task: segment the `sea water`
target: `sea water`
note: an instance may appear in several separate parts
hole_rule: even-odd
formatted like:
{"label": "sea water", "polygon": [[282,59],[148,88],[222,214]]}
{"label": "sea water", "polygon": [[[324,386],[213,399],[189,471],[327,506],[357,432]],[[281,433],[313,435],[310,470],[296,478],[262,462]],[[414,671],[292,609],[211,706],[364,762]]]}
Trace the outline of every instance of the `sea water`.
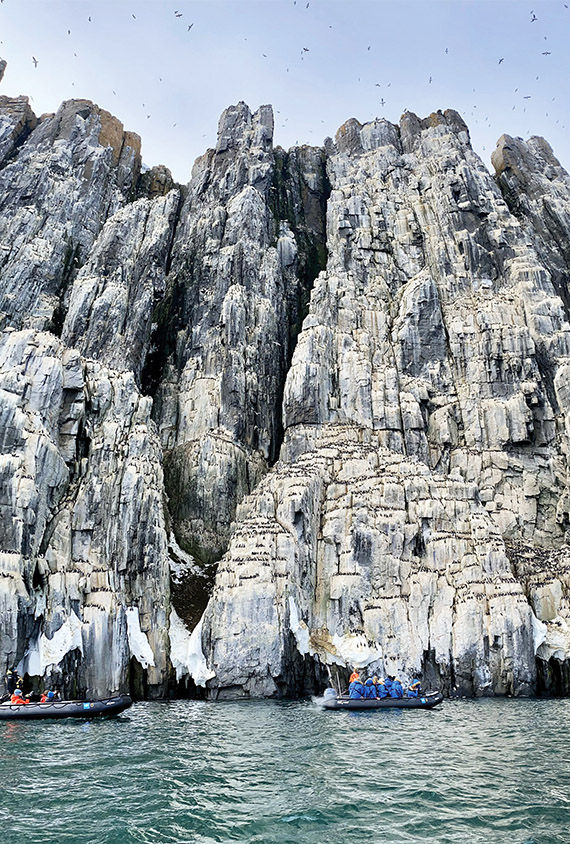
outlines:
{"label": "sea water", "polygon": [[188,701],[137,703],[121,717],[98,721],[0,722],[2,785],[0,792],[0,841],[117,844],[124,842],[247,842],[306,844],[345,844],[355,842],[466,842],[476,844],[568,844],[570,840],[570,700],[448,700],[432,711],[326,712],[314,702],[249,702],[218,704]]}

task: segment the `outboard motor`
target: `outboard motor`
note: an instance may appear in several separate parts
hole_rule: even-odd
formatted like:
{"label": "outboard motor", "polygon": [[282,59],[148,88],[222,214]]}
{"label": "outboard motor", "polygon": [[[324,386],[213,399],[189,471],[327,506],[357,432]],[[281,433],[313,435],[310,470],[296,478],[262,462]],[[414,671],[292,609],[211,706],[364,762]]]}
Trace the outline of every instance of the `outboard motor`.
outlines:
{"label": "outboard motor", "polygon": [[323,697],[325,702],[331,702],[336,701],[337,697],[337,693],[335,689],[331,687],[325,689]]}

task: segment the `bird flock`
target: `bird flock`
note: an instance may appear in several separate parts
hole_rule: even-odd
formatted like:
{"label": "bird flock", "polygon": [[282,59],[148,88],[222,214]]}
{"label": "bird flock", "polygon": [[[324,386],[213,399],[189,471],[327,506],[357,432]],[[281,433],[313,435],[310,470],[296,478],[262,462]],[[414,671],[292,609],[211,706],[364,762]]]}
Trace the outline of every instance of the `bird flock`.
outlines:
{"label": "bird flock", "polygon": [[[186,33],[196,32],[194,20],[188,20],[185,9],[171,8],[164,13],[169,15],[185,29]],[[526,105],[532,98],[534,93],[519,91],[519,87],[515,87],[513,91],[514,96],[512,101],[511,110],[526,114]],[[390,106],[388,94],[393,82],[388,80],[373,83],[375,87],[382,89],[376,102],[382,114]],[[479,103],[473,103],[470,113],[471,122],[476,125],[480,124],[487,128],[491,128],[491,120],[488,114],[484,114]],[[536,33],[537,40],[541,38],[541,21],[540,8],[528,10],[528,23]],[[312,49],[313,45],[306,43],[298,49],[297,60],[301,62],[313,55]],[[499,55],[496,59],[496,66],[502,71],[509,66],[509,55]],[[459,56],[458,50],[452,45],[442,46],[444,56]],[[549,44],[543,44],[544,49],[536,51],[546,62],[552,55],[552,50],[547,48]],[[436,72],[428,73],[424,84],[431,86],[437,82]],[[272,62],[271,51],[262,51],[260,58],[267,63]],[[40,60],[36,55],[32,55],[31,60],[36,71],[40,66]],[[148,121],[152,118],[152,113],[143,102],[142,107]],[[372,44],[365,44],[361,47],[367,54],[371,52]],[[88,25],[93,23],[93,14],[88,14],[85,19]],[[310,1],[305,3],[299,3],[307,12],[311,5]],[[558,119],[554,123],[564,130],[566,126]],[[281,117],[281,127],[286,128],[287,118]],[[130,14],[133,22],[137,22],[137,16],[133,10]],[[73,35],[72,28],[67,26],[67,34],[70,39]],[[450,73],[444,72],[444,78],[448,79],[453,72],[450,68]],[[570,4],[563,2],[560,6],[568,10]],[[548,35],[542,34],[542,41],[548,42]],[[114,97],[118,96],[116,88],[111,90]],[[289,74],[290,66],[285,66],[284,71]],[[534,82],[540,82],[540,76],[536,75]],[[334,28],[332,24],[327,24],[329,31]],[[297,7],[297,0],[292,0],[292,5]],[[163,76],[158,77],[159,83],[163,83]],[[552,96],[551,102],[556,102],[556,96]],[[473,88],[472,93],[476,95],[477,89]],[[176,127],[179,123],[173,122],[172,127]],[[78,58],[78,53],[74,52],[74,58]],[[529,127],[526,134],[531,134]],[[550,112],[545,112],[547,118]],[[5,0],[0,0],[3,5]],[[362,81],[359,76],[358,82]],[[246,35],[244,41],[248,40]]]}

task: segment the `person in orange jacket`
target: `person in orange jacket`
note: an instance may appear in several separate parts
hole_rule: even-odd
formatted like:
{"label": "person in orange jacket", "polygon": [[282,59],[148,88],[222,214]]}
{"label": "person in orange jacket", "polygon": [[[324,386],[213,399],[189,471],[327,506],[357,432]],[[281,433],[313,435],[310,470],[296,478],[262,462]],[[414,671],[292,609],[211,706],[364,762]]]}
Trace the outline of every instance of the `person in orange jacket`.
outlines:
{"label": "person in orange jacket", "polygon": [[50,690],[51,691],[44,691],[41,696],[40,701],[40,703],[48,702],[52,702],[55,698],[55,692]]}
{"label": "person in orange jacket", "polygon": [[30,702],[22,696],[22,692],[18,687],[11,696],[10,701],[11,704],[26,704]]}

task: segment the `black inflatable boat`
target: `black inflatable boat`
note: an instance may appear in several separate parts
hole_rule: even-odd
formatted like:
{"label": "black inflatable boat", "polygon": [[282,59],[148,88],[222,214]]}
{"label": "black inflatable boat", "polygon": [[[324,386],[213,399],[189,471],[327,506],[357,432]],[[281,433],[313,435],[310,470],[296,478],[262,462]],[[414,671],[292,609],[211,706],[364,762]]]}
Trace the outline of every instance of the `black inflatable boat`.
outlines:
{"label": "black inflatable boat", "polygon": [[414,709],[430,709],[443,701],[443,696],[440,691],[431,691],[423,693],[417,698],[412,697],[373,699],[352,699],[344,695],[338,695],[334,689],[330,688],[325,690],[322,706],[326,709],[333,710],[372,710],[393,708]]}
{"label": "black inflatable boat", "polygon": [[24,720],[66,718],[88,718],[117,715],[132,705],[132,698],[128,695],[119,695],[108,699],[87,701],[53,701],[42,703],[14,704],[6,703],[0,704],[0,720]]}

